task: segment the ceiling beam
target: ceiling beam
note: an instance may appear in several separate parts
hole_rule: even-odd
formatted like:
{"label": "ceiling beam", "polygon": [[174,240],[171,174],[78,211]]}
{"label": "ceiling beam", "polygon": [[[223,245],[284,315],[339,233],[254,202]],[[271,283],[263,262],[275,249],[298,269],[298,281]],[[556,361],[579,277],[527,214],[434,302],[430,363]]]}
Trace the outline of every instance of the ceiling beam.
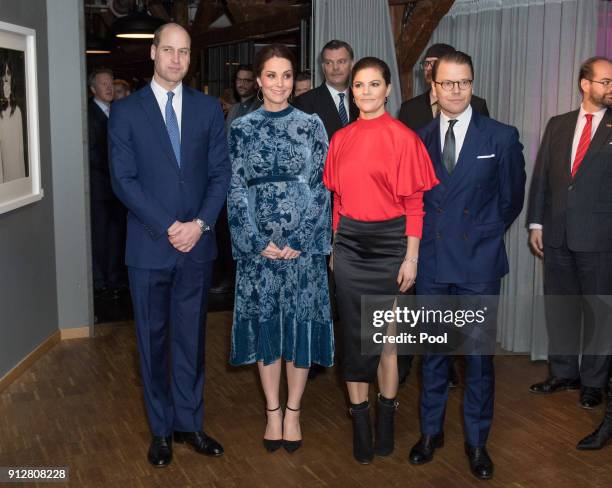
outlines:
{"label": "ceiling beam", "polygon": [[194,44],[201,47],[212,45],[229,43],[244,40],[261,38],[274,33],[281,32],[298,27],[301,19],[310,17],[311,9],[309,5],[305,5],[288,9],[285,14],[281,16],[275,14],[253,20],[221,29],[216,29],[193,35]]}
{"label": "ceiling beam", "polygon": [[172,16],[174,20],[174,22],[182,26],[187,29],[189,21],[188,6],[188,0],[173,0]]}
{"label": "ceiling beam", "polygon": [[171,22],[171,18],[168,12],[164,6],[161,0],[149,0],[147,4],[147,8],[153,16],[157,17],[167,22]]}
{"label": "ceiling beam", "polygon": [[[435,28],[453,5],[454,0],[390,0],[390,11],[394,35],[396,43],[396,53],[403,97],[405,99],[412,97],[412,71],[413,67],[420,57],[423,50],[428,43]],[[406,14],[411,11],[410,15],[406,19]]]}

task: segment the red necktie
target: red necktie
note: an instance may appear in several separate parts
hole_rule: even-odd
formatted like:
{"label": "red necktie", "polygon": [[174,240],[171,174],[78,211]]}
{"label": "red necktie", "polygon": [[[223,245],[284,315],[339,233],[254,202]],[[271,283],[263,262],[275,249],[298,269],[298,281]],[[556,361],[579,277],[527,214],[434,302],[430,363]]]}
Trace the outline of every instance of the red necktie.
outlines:
{"label": "red necktie", "polygon": [[582,132],[577,149],[574,161],[572,166],[571,175],[573,179],[577,171],[581,164],[588,149],[591,139],[592,122],[593,114],[584,114],[587,120]]}

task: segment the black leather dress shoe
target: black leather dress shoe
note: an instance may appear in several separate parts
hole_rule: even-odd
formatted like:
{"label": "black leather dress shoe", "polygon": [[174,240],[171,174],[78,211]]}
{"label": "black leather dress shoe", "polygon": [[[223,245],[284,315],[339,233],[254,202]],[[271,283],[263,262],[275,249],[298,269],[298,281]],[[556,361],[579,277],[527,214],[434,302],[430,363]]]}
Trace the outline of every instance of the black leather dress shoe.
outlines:
{"label": "black leather dress shoe", "polygon": [[580,400],[581,407],[587,409],[592,409],[596,407],[602,403],[602,388],[587,387],[583,387],[581,391]]}
{"label": "black leather dress shoe", "polygon": [[603,448],[610,439],[612,439],[612,421],[604,420],[594,432],[581,440],[577,445],[575,449],[582,450],[598,450]]}
{"label": "black leather dress shoe", "polygon": [[443,447],[444,441],[444,434],[442,433],[437,435],[421,435],[419,440],[412,448],[409,454],[409,460],[411,464],[419,465],[432,461],[435,449]]}
{"label": "black leather dress shoe", "polygon": [[209,456],[216,457],[223,455],[224,451],[222,446],[214,439],[206,435],[203,431],[195,432],[186,432],[174,431],[174,442],[179,443],[185,443],[190,445],[194,448],[196,452]]}
{"label": "black leather dress shoe", "polygon": [[531,393],[542,394],[549,394],[566,390],[576,390],[580,388],[580,379],[570,379],[555,377],[550,377],[545,381],[531,385],[530,390]]}
{"label": "black leather dress shoe", "polygon": [[171,463],[172,457],[172,439],[170,436],[166,437],[153,436],[149,449],[147,457],[150,464],[157,468],[162,468],[167,466]]}
{"label": "black leather dress shoe", "polygon": [[465,451],[468,458],[472,474],[476,477],[483,480],[491,479],[493,475],[494,467],[493,463],[487,452],[486,447],[472,447],[466,443],[465,447]]}

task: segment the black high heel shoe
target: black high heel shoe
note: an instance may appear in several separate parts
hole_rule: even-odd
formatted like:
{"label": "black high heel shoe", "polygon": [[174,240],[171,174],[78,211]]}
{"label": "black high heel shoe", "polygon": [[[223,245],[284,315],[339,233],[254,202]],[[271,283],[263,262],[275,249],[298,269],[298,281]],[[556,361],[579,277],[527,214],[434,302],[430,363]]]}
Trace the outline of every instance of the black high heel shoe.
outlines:
{"label": "black high heel shoe", "polygon": [[[279,449],[283,445],[284,441],[283,439],[274,439],[274,440],[263,438],[263,444],[265,448],[268,452],[273,452]],[[273,412],[277,411],[281,408],[280,404],[276,409],[270,409],[266,408],[266,412]],[[266,414],[266,420],[267,418],[267,413]]]}
{"label": "black high heel shoe", "polygon": [[[292,453],[294,452],[301,447],[302,443],[302,439],[293,441],[286,440],[282,440],[282,444],[284,448],[288,453]],[[294,412],[299,412],[301,408],[295,409],[292,408],[287,405],[286,408],[287,409]]]}

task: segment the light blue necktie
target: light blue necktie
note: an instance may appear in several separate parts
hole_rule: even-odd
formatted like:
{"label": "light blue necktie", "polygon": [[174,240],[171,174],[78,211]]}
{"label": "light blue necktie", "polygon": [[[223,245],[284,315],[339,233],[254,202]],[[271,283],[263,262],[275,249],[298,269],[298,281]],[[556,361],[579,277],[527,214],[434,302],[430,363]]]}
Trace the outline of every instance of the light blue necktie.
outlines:
{"label": "light blue necktie", "polygon": [[338,106],[338,110],[341,121],[343,126],[346,126],[348,123],[348,118],[344,102],[345,93],[339,93],[338,95],[340,99],[339,105]]}
{"label": "light blue necktie", "polygon": [[165,115],[166,127],[179,168],[181,166],[180,151],[180,132],[176,114],[173,108],[172,101],[175,94],[170,90],[167,94],[168,98],[165,109]]}

